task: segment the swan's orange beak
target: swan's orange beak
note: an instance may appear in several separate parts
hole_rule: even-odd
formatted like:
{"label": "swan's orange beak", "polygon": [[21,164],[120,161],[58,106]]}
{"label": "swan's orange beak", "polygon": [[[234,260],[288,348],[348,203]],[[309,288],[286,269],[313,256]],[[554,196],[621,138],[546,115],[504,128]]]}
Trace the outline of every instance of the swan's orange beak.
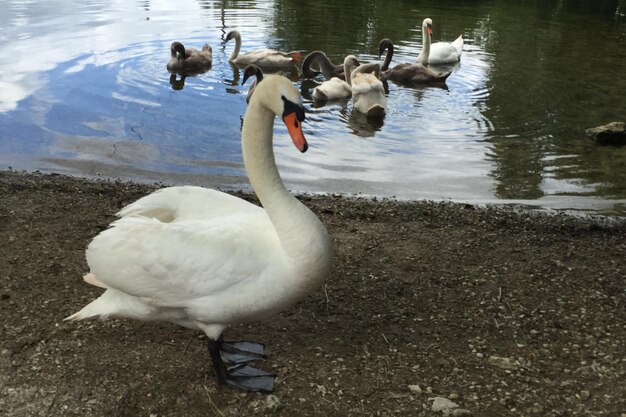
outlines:
{"label": "swan's orange beak", "polygon": [[433,31],[432,32],[432,27],[429,26],[428,29],[428,34],[431,35],[432,35]]}
{"label": "swan's orange beak", "polygon": [[294,144],[299,151],[305,153],[308,148],[308,144],[304,136],[302,129],[302,125],[297,116],[297,112],[293,112],[283,116],[283,120],[286,126]]}

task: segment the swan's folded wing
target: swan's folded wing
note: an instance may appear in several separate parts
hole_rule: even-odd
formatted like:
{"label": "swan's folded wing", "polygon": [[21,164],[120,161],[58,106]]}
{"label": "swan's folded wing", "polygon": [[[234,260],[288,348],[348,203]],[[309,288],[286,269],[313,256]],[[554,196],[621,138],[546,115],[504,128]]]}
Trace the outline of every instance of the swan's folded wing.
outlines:
{"label": "swan's folded wing", "polygon": [[116,214],[120,217],[141,216],[158,219],[162,222],[172,222],[190,220],[213,219],[236,212],[255,213],[264,211],[259,207],[239,198],[219,191],[193,186],[179,186],[161,189],[148,195],[125,207]]}
{"label": "swan's folded wing", "polygon": [[380,91],[384,92],[384,87],[381,81],[372,74],[368,73],[353,73],[352,78],[352,87],[353,95],[367,94],[372,91]]}
{"label": "swan's folded wing", "polygon": [[87,261],[93,274],[106,286],[140,298],[152,305],[164,307],[186,307],[191,301],[208,297],[220,297],[222,293],[231,296],[249,288],[252,280],[257,283],[274,275],[274,268],[284,265],[280,243],[269,219],[264,212],[260,214],[239,214],[212,222],[198,220],[168,223],[144,217],[126,217],[115,222],[112,228],[104,231],[93,240],[86,251]]}
{"label": "swan's folded wing", "polygon": [[334,77],[329,80],[324,82],[314,89],[314,96],[321,99],[328,100],[333,100],[343,98],[349,98],[352,94],[352,89],[350,85],[344,81],[336,77]]}
{"label": "swan's folded wing", "polygon": [[452,44],[455,48],[460,56],[461,52],[462,53],[463,46],[464,44],[464,40],[462,35],[460,35],[456,40],[452,42]]}

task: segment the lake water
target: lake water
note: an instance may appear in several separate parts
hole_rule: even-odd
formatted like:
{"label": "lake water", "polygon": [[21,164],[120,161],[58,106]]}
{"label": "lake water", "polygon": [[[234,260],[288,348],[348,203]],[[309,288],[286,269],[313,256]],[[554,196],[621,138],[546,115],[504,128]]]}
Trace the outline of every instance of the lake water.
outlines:
{"label": "lake water", "polygon": [[[351,103],[315,108],[310,99],[311,88],[320,80],[293,79],[305,98],[306,113],[305,130],[311,149],[302,155],[293,147],[283,126],[277,122],[275,145],[280,171],[290,189],[308,192],[333,192],[414,199],[450,200],[477,203],[518,203],[545,208],[626,215],[626,148],[599,146],[584,135],[585,128],[626,119],[626,1],[469,1],[280,1],[70,1],[0,0],[0,167],[171,183],[190,183],[225,188],[247,187],[240,149],[240,129],[248,86],[241,86],[239,75],[227,62],[234,43],[219,46],[229,29],[239,29],[243,38],[242,51],[266,47],[306,53],[321,49],[337,64],[349,53],[364,61],[377,61],[377,43],[386,36],[397,46],[393,64],[414,61],[422,47],[421,20],[433,18],[433,41],[451,41],[462,33],[466,41],[462,57],[444,87],[408,88],[389,83],[387,116],[378,124],[353,111]],[[165,68],[173,40],[197,47],[208,42],[213,48],[213,69],[201,76],[172,80]]]}

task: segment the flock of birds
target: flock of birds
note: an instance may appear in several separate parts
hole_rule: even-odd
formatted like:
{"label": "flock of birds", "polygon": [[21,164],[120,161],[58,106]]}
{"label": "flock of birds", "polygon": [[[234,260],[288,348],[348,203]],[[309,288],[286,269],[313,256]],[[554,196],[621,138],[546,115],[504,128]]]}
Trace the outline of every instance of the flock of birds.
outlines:
{"label": "flock of birds", "polygon": [[[332,63],[323,51],[313,51],[302,60],[300,51],[284,52],[268,49],[258,50],[241,53],[241,34],[235,30],[228,33],[222,45],[234,38],[235,47],[229,58],[229,62],[238,66],[245,67],[243,83],[251,76],[256,76],[256,83],[261,80],[264,72],[275,72],[283,70],[292,71],[298,62],[302,62],[302,74],[308,78],[313,78],[321,73],[326,80],[312,90],[312,97],[315,101],[323,103],[352,98],[355,109],[371,117],[382,117],[386,111],[386,93],[383,82],[390,81],[406,85],[429,83],[444,83],[452,71],[440,71],[433,69],[428,65],[445,65],[457,63],[460,59],[463,47],[463,39],[462,35],[452,42],[431,43],[432,29],[432,20],[428,17],[422,21],[422,31],[423,47],[415,63],[403,63],[390,68],[394,52],[394,45],[388,37],[379,42],[379,58],[386,52],[384,63],[360,63],[354,55],[346,56],[343,63],[338,65]],[[212,49],[206,43],[201,50],[186,48],[178,41],[171,44],[171,58],[166,67],[170,72],[184,74],[196,74],[209,70],[212,65]]]}
{"label": "flock of birds", "polygon": [[[277,73],[258,77],[248,104],[241,133],[243,160],[249,179],[262,207],[222,192],[195,186],[175,186],[158,190],[125,207],[117,213],[119,219],[93,239],[85,252],[89,271],[84,277],[85,282],[105,290],[99,297],[65,320],[118,317],[147,321],[164,321],[203,331],[219,383],[250,391],[272,392],[275,375],[252,367],[248,363],[265,357],[263,344],[248,341],[224,342],[222,332],[230,325],[258,320],[273,315],[318,289],[330,274],[333,257],[331,239],[319,218],[285,188],[275,162],[272,143],[275,116],[283,120],[296,148],[303,153],[309,148],[302,129],[305,114],[301,94],[287,78]],[[359,97],[367,94],[365,85],[372,85],[410,71],[422,77],[429,71],[425,64],[431,62],[453,62],[459,59],[462,42],[462,38],[452,44],[426,44],[417,64],[403,64],[388,70],[389,54],[383,67],[367,64],[356,65],[354,57],[347,57],[342,68],[334,65],[320,51],[309,55],[304,63],[317,64],[324,75],[331,78],[319,87],[327,99],[335,85],[358,102],[364,100],[368,112],[379,103]],[[236,32],[230,32],[225,40],[235,39],[236,45],[230,60],[238,64],[272,68],[300,59],[299,54],[262,50],[239,55],[242,37]],[[198,71],[209,66],[212,60],[210,46],[195,50],[173,42],[170,70]],[[428,33],[432,24],[427,18],[423,26]]]}

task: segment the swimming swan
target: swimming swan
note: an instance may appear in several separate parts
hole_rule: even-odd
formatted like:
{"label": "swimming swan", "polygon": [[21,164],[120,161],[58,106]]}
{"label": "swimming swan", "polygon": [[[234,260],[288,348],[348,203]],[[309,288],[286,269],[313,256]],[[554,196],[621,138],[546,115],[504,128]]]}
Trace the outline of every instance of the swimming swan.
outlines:
{"label": "swimming swan", "polygon": [[206,43],[200,51],[194,48],[185,48],[183,44],[179,42],[173,42],[170,47],[171,53],[171,58],[167,65],[167,69],[172,72],[201,72],[209,70],[212,65],[212,48]]}
{"label": "swimming swan", "polygon": [[246,102],[249,103],[255,88],[263,79],[263,72],[261,68],[254,64],[251,64],[246,67],[244,71],[244,75],[242,80],[241,85],[244,85],[248,78],[254,76],[256,79],[251,86],[248,91],[247,97],[246,98]]}
{"label": "swimming swan", "polygon": [[461,34],[456,40],[451,43],[447,42],[438,42],[431,45],[432,25],[432,20],[429,18],[425,18],[422,24],[422,37],[423,47],[416,61],[417,62],[425,65],[430,64],[444,64],[455,63],[459,61],[461,56],[464,41]]}
{"label": "swimming swan", "polygon": [[383,83],[379,80],[380,72],[380,64],[366,64],[359,66],[351,71],[348,80],[352,88],[353,108],[371,117],[383,117],[386,111],[386,97]]}
{"label": "swimming swan", "polygon": [[243,160],[251,184],[264,208],[222,192],[193,186],[178,186],[159,190],[123,208],[118,214],[121,218],[93,239],[85,252],[90,271],[84,278],[86,282],[107,289],[102,295],[66,320],[79,320],[95,317],[123,317],[146,321],[164,321],[203,331],[208,336],[208,348],[220,383],[251,391],[272,391],[274,375],[248,366],[244,363],[263,356],[263,345],[247,342],[223,342],[222,333],[228,325],[253,321],[273,315],[319,288],[329,274],[333,255],[330,239],[321,221],[286,189],[279,176],[272,147],[275,114],[282,118],[297,149],[304,153],[308,147],[301,126],[305,115],[300,94],[286,77],[267,74],[255,90],[244,118],[242,133]]}
{"label": "swimming swan", "polygon": [[281,69],[294,67],[295,63],[301,61],[301,53],[296,51],[288,53],[267,49],[252,51],[239,55],[241,44],[241,36],[238,31],[234,30],[228,33],[222,44],[225,45],[230,39],[235,39],[235,48],[229,58],[229,62],[244,66],[251,64],[255,64],[263,69]]}
{"label": "swimming swan", "polygon": [[[302,64],[302,72],[305,77],[309,78],[313,78],[321,72],[327,81],[335,77],[345,81],[344,64],[338,65],[333,64],[331,60],[327,57],[325,53],[321,51],[313,51],[306,56]],[[317,65],[320,71],[316,71],[311,68],[313,65]]]}
{"label": "swimming swan", "polygon": [[[338,77],[333,77],[313,89],[312,96],[314,99],[328,101],[349,98],[352,96],[352,89],[349,76],[347,82]],[[358,61],[353,55],[349,55],[344,60],[344,74],[350,74],[353,69],[354,68],[359,65]]]}
{"label": "swimming swan", "polygon": [[390,39],[384,37],[379,44],[379,59],[386,50],[387,52],[381,71],[380,80],[389,80],[403,84],[436,83],[444,83],[447,78],[451,73],[451,71],[443,72],[435,71],[421,64],[410,64],[406,63],[397,65],[389,70],[389,65],[392,59],[394,51],[394,45]]}

